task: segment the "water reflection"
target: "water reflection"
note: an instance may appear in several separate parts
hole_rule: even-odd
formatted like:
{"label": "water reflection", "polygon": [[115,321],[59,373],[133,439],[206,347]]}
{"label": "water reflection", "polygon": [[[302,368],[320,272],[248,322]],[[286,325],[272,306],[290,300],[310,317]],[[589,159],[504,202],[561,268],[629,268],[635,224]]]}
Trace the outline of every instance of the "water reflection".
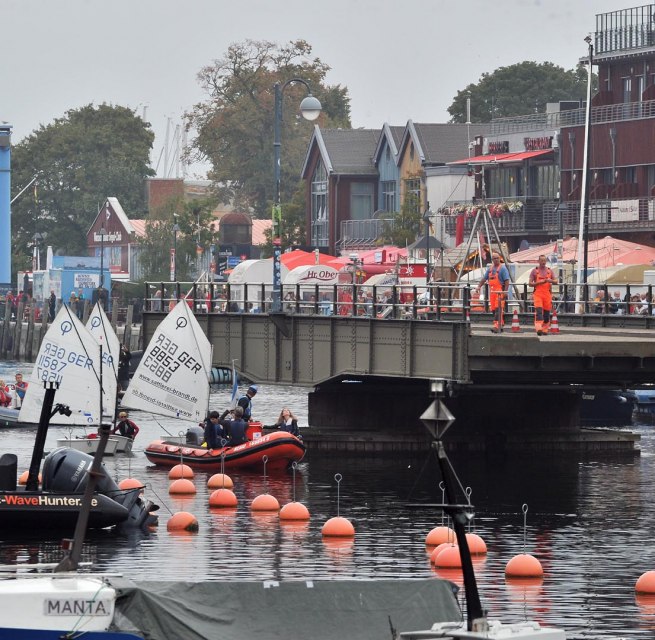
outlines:
{"label": "water reflection", "polygon": [[[230,472],[238,502],[236,509],[210,509],[207,481],[212,474],[199,472],[194,479],[197,493],[189,497],[169,496],[167,471],[148,465],[142,447],[162,433],[162,426],[172,433],[181,429],[179,425],[133,411],[132,416],[141,428],[134,456],[107,459],[106,469],[116,481],[132,476],[144,483],[146,496],[161,505],[159,527],[153,532],[132,532],[119,536],[105,531],[90,533],[83,548],[83,560],[92,561],[98,569],[119,572],[136,579],[187,580],[256,580],[345,579],[443,577],[461,585],[461,571],[431,568],[424,541],[428,532],[445,521],[434,504],[443,501],[434,454],[369,458],[309,454],[295,475]],[[588,640],[595,637],[652,638],[655,627],[655,601],[634,595],[634,585],[640,574],[655,567],[655,551],[650,543],[654,529],[655,427],[638,424],[643,455],[582,458],[574,456],[517,456],[511,459],[453,456],[452,462],[464,484],[472,488],[472,501],[478,509],[471,530],[484,538],[489,552],[475,561],[484,606],[493,615],[509,622],[535,617],[543,623],[564,625],[569,637]],[[2,563],[20,560],[58,561],[60,534],[44,530],[18,533],[0,529]],[[307,390],[293,387],[275,388],[260,385],[254,415],[271,425],[283,404],[291,406],[303,425],[307,425]],[[308,507],[312,518],[307,522],[281,522],[275,514],[254,514],[249,508],[254,497],[268,491],[283,505],[297,499]],[[505,564],[519,552],[537,556],[546,572],[540,585],[505,580]],[[35,430],[0,430],[0,452],[13,451],[19,456],[19,472],[28,468]],[[357,532],[353,540],[323,539],[321,526],[338,512],[352,522]],[[166,530],[167,519],[177,510],[191,511],[199,521],[198,533],[175,535]],[[230,396],[228,388],[218,388],[212,395],[212,408],[222,409]],[[49,433],[45,448],[54,449],[58,428]],[[6,379],[13,370],[11,363],[1,363],[0,372]],[[525,532],[521,504],[529,504]],[[336,472],[344,478],[337,489]]]}

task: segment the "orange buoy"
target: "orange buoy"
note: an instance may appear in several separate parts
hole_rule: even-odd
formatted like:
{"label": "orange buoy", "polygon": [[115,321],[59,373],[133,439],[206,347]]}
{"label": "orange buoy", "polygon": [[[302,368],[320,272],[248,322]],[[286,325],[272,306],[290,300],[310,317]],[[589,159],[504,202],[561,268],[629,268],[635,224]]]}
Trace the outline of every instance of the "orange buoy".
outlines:
{"label": "orange buoy", "polygon": [[181,511],[173,514],[167,523],[167,531],[186,531],[195,532],[199,530],[199,526],[198,521],[194,515],[185,511]]}
{"label": "orange buoy", "polygon": [[217,489],[221,488],[232,489],[234,488],[234,484],[230,476],[226,474],[218,473],[210,477],[207,483],[207,487],[210,489]]}
{"label": "orange buoy", "polygon": [[119,484],[119,489],[124,490],[128,490],[143,489],[144,487],[143,483],[139,480],[135,478],[126,478],[122,480]]}
{"label": "orange buoy", "polygon": [[478,535],[473,533],[466,533],[466,537],[471,555],[483,555],[487,553],[487,548],[486,544],[482,538]]}
{"label": "orange buoy", "polygon": [[458,545],[449,545],[440,552],[435,559],[434,566],[440,568],[446,568],[450,569],[461,568],[461,558]]}
{"label": "orange buoy", "polygon": [[[29,470],[26,470],[20,475],[19,480],[19,485],[26,485],[28,478],[29,474]],[[40,472],[38,475],[38,483],[41,484],[42,482],[42,476]]]}
{"label": "orange buoy", "polygon": [[216,508],[232,508],[237,506],[238,501],[236,496],[232,490],[228,489],[218,489],[213,491],[209,498],[209,506]]}
{"label": "orange buoy", "polygon": [[425,541],[426,546],[437,546],[445,542],[454,542],[456,537],[454,530],[449,527],[439,526],[432,529],[427,535]]}
{"label": "orange buoy", "polygon": [[194,473],[192,469],[187,465],[183,464],[178,464],[171,468],[168,475],[169,479],[189,478],[189,479],[194,477]]}
{"label": "orange buoy", "polygon": [[269,494],[260,494],[254,498],[251,504],[251,510],[256,511],[280,511],[280,506],[278,500],[273,496]]}
{"label": "orange buoy", "polygon": [[647,571],[639,577],[637,581],[635,586],[635,590],[637,594],[647,594],[651,595],[655,594],[655,571]]}
{"label": "orange buoy", "polygon": [[507,564],[505,570],[506,577],[513,578],[528,578],[543,577],[543,569],[541,564],[537,558],[529,554],[520,554],[513,557]]}
{"label": "orange buoy", "polygon": [[453,543],[449,543],[445,542],[439,545],[433,549],[429,555],[430,555],[430,559],[431,565],[434,565],[436,558],[441,551],[447,547],[452,546]]}
{"label": "orange buoy", "polygon": [[184,478],[178,478],[172,482],[169,488],[169,494],[186,495],[196,494],[196,488],[194,484],[191,480]]}
{"label": "orange buoy", "polygon": [[355,534],[355,530],[353,525],[348,519],[341,517],[334,517],[326,521],[322,528],[322,535],[328,537],[353,537]]}
{"label": "orange buoy", "polygon": [[280,512],[280,519],[285,520],[310,520],[310,515],[306,506],[299,502],[290,502],[283,506]]}

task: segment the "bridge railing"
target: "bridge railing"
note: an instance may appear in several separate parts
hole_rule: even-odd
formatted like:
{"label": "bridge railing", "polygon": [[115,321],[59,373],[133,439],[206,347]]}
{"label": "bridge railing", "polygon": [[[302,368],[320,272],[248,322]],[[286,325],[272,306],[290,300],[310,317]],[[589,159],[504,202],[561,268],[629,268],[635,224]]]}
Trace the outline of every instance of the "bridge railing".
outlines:
{"label": "bridge railing", "polygon": [[[282,311],[286,314],[375,318],[442,320],[466,320],[477,314],[490,312],[490,293],[486,285],[477,293],[476,284],[434,282],[427,286],[346,284],[330,285],[292,285],[282,287]],[[178,282],[145,283],[144,310],[154,312],[168,311],[180,300],[184,300],[197,313],[268,313],[272,312],[271,285],[262,283],[232,286],[228,284],[205,284]],[[553,287],[553,306],[558,314],[602,314],[655,316],[655,303],[653,285],[640,283],[609,285],[563,283]],[[526,283],[511,285],[507,294],[506,311],[511,313],[516,309],[520,314],[533,312],[533,288]]]}

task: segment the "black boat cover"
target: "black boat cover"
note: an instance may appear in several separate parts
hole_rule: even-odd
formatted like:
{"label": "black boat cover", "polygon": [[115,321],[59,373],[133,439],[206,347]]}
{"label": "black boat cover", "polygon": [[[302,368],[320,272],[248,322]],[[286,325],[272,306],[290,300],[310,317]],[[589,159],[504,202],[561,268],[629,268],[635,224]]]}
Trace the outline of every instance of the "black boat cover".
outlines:
{"label": "black boat cover", "polygon": [[117,630],[141,632],[147,640],[169,640],[175,638],[187,640],[277,640],[299,638],[322,640],[345,638],[349,640],[384,640],[393,638],[399,630],[429,628],[436,622],[461,620],[462,616],[456,597],[457,586],[447,581],[435,578],[410,580],[220,582],[162,582],[140,581],[135,583],[115,584],[121,595],[117,603],[116,626]]}

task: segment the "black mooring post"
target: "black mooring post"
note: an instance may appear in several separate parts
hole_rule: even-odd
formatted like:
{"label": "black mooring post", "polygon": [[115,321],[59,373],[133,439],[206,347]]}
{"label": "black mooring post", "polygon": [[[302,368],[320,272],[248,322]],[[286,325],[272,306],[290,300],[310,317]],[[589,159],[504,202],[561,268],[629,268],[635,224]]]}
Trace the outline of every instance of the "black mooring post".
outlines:
{"label": "black mooring post", "polygon": [[26,491],[34,491],[38,490],[38,477],[40,466],[44,451],[46,438],[53,407],[55,394],[59,384],[54,382],[44,382],[45,392],[42,408],[30,465],[26,487]]}

